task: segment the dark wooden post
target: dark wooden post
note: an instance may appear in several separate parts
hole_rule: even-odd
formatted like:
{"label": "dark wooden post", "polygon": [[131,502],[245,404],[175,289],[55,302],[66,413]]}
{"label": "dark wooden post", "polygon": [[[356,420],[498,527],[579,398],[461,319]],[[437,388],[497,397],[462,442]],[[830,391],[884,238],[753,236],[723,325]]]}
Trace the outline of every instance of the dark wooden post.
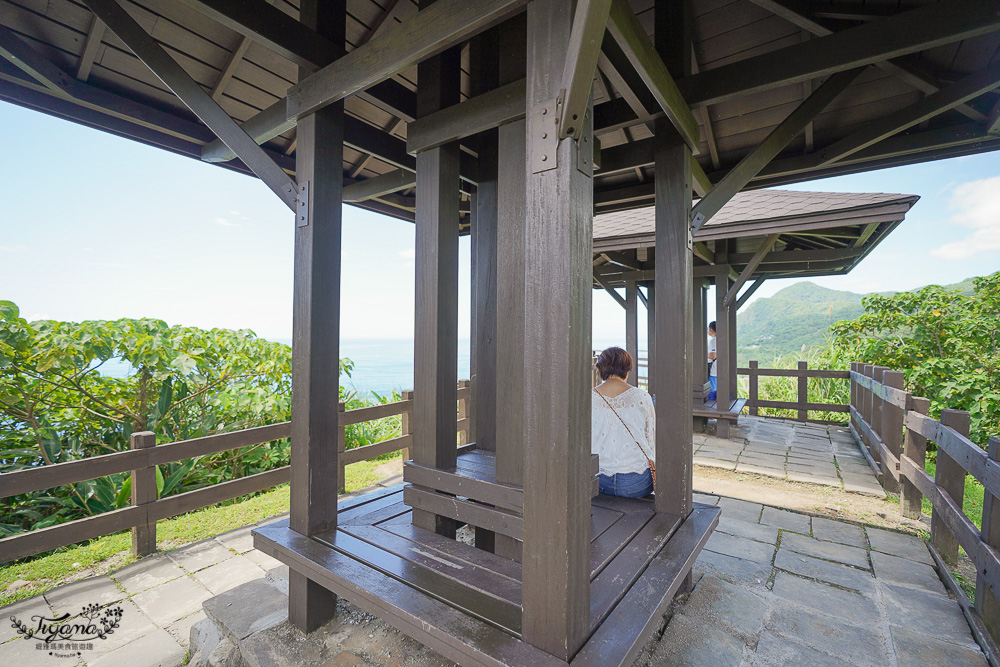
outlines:
{"label": "dark wooden post", "polygon": [[[856,398],[857,392],[857,385],[853,375],[853,373],[857,372],[857,362],[852,361],[850,364],[850,370],[852,374],[849,380],[849,390],[850,394],[849,405],[857,410],[857,402]],[[854,417],[853,412],[849,412],[849,422],[854,428],[857,433],[858,430],[857,422]]]}
{"label": "dark wooden post", "polygon": [[[339,391],[340,293],[344,123],[343,102],[337,102],[299,120],[297,131],[296,178],[300,188],[308,186],[299,196],[308,203],[308,219],[303,221],[296,215],[293,293],[293,373],[290,506],[290,527],[305,536],[336,527],[339,457],[337,452]],[[289,573],[289,622],[300,631],[310,632],[334,616],[337,596],[292,567]],[[302,0],[299,20],[336,44],[345,45],[346,6],[344,1]],[[300,68],[300,79],[311,72]]]}
{"label": "dark wooden post", "polygon": [[[477,448],[492,451],[496,451],[497,320],[497,218],[498,196],[498,129],[492,129],[478,135],[478,164],[475,203],[476,216],[471,229],[471,251],[473,262],[473,341],[476,363],[475,375],[472,379],[472,394],[470,420],[474,414],[474,429],[470,427],[470,439],[476,442]],[[473,97],[495,89],[499,83],[498,50],[498,30],[489,30],[475,37],[470,44],[470,84]]]}
{"label": "dark wooden post", "polygon": [[346,407],[344,402],[338,402],[338,439],[337,443],[338,459],[338,468],[337,489],[339,494],[346,493],[346,466],[343,458],[346,451],[346,427],[342,423],[342,418]]}
{"label": "dark wooden post", "polygon": [[[883,427],[883,412],[884,400],[872,392],[872,416],[870,423],[874,433],[884,442]],[[890,369],[882,366],[874,366],[872,372],[872,376],[875,382],[881,384],[884,371]],[[885,471],[885,461],[882,461],[883,474]]]}
{"label": "dark wooden post", "polygon": [[[977,573],[975,600],[975,607],[990,634],[995,640],[1000,637],[1000,599],[998,595],[1000,591],[996,591],[989,586],[981,573]],[[984,496],[981,536],[982,541],[995,549],[1000,547],[1000,507],[997,507],[998,499],[987,490]],[[988,448],[988,457],[994,461],[1000,461],[1000,438],[994,437],[989,439]]]}
{"label": "dark wooden post", "polygon": [[[155,466],[151,466],[132,471],[131,492],[131,504],[136,507],[157,501]],[[132,553],[134,557],[140,558],[156,552],[156,520],[150,521],[147,517],[146,521],[132,528]],[[156,437],[154,433],[146,431],[131,434],[130,445],[133,450],[149,448],[156,446]]]}
{"label": "dark wooden post", "polygon": [[[734,301],[727,307],[729,326],[728,350],[729,366],[730,370],[729,379],[729,390],[728,397],[735,400],[738,396],[737,349],[738,340],[737,327],[738,312]],[[725,292],[736,283],[729,279]],[[728,411],[730,407],[729,402],[725,402],[725,410]]]}
{"label": "dark wooden post", "polygon": [[[728,410],[729,404],[727,395],[730,384],[731,366],[729,362],[729,340],[731,329],[729,321],[730,309],[724,303],[729,281],[729,267],[726,263],[717,268],[715,283],[716,305],[716,344],[717,358],[716,362],[717,376],[717,409],[722,410]],[[729,420],[718,419],[717,424],[717,436],[721,438],[729,438]]]}
{"label": "dark wooden post", "polygon": [[633,357],[634,367],[627,380],[630,385],[638,386],[638,301],[637,282],[629,279],[626,283],[626,306],[625,310],[626,334],[626,351]]}
{"label": "dark wooden post", "polygon": [[[963,508],[966,470],[938,446],[935,476],[935,483],[954,500],[959,508]],[[945,561],[951,564],[957,563],[959,544],[938,511],[933,511],[931,523],[931,542]],[[941,413],[940,421],[942,425],[950,427],[963,436],[968,436],[971,423],[970,413],[964,411],[948,409],[943,409]]]}
{"label": "dark wooden post", "polygon": [[[411,407],[404,411],[401,416],[401,436],[412,435],[412,427],[411,423],[412,417],[412,402]],[[408,446],[401,451],[403,461],[411,460],[412,456],[412,447]],[[412,401],[413,397],[413,390],[405,390],[400,394],[403,401]]]}
{"label": "dark wooden post", "polygon": [[[883,441],[892,455],[899,459],[902,453],[903,429],[904,410],[889,401],[885,401],[882,410],[882,432],[881,436]],[[905,378],[902,372],[889,369],[882,372],[882,383],[888,387],[902,390]],[[893,493],[900,493],[900,483],[891,475],[884,475],[884,487],[886,491]]]}
{"label": "dark wooden post", "polygon": [[808,377],[806,373],[808,370],[808,361],[799,361],[797,365],[798,374],[797,379],[797,402],[799,406],[797,410],[797,420],[804,422],[808,420],[808,412],[806,405],[808,402]]}
{"label": "dark wooden post", "polygon": [[752,359],[749,363],[749,415],[756,416],[760,413],[757,406],[758,396],[758,383],[759,379],[758,372],[758,361]]}
{"label": "dark wooden post", "polygon": [[[706,287],[707,281],[703,278],[695,278],[692,283],[693,345],[692,400],[695,405],[701,406],[705,400],[706,392],[706,384],[709,380],[708,376],[707,343],[707,300]],[[705,430],[708,421],[706,417],[695,417],[693,419],[693,429],[701,432]]]}
{"label": "dark wooden post", "polygon": [[[499,482],[521,486],[523,482],[524,389],[522,383],[524,368],[525,305],[525,272],[526,120],[521,120],[501,126],[498,130],[498,156],[497,269],[497,311],[504,314],[497,324],[496,411],[498,427],[496,433],[496,475]],[[526,50],[525,46],[526,16],[522,14],[500,25],[500,66],[501,82],[507,83],[525,76]],[[522,560],[521,542],[504,535],[495,535],[494,550],[496,554],[518,561]]]}
{"label": "dark wooden post", "polygon": [[[905,477],[901,481],[900,489],[901,503],[901,512],[906,518],[917,519],[921,516],[922,495],[912,483]],[[925,466],[927,443],[926,438],[913,430],[906,429],[904,440],[903,454],[915,462],[918,468],[923,470]],[[909,396],[908,401],[908,409],[926,416],[929,412],[930,402],[928,398]]]}
{"label": "dark wooden post", "polygon": [[[453,142],[417,153],[417,175],[416,212],[415,217],[416,283],[413,433],[413,460],[417,463],[444,470],[454,470],[457,461],[456,424],[458,298],[459,167],[459,143]],[[423,116],[458,103],[460,98],[460,49],[452,48],[418,64],[417,113]],[[414,508],[412,512],[413,525],[449,536],[455,536],[455,520]],[[425,9],[433,0],[421,0],[420,6]],[[483,361],[477,358],[477,369]]]}
{"label": "dark wooden post", "polygon": [[[863,419],[868,425],[872,425],[872,393],[870,389],[866,388],[862,388],[862,407],[861,414]],[[873,444],[866,435],[866,431],[862,430],[862,439],[873,460],[879,460],[873,448]],[[874,365],[868,364],[862,364],[862,371],[865,377],[872,378]]]}
{"label": "dark wooden post", "polygon": [[652,370],[656,351],[655,338],[655,283],[651,281],[647,283],[647,299],[646,303],[647,313],[647,390],[650,394],[655,396],[655,388]]}
{"label": "dark wooden post", "polygon": [[525,267],[531,267],[532,277],[525,282],[524,299],[525,320],[523,384],[524,388],[523,473],[524,490],[522,639],[567,662],[584,643],[589,630],[590,574],[591,420],[590,360],[591,356],[593,183],[592,178],[592,111],[580,119],[571,137],[558,141],[556,102],[561,93],[561,70],[569,42],[574,5],[573,0],[536,0],[528,5],[527,38],[527,178],[525,222]]}

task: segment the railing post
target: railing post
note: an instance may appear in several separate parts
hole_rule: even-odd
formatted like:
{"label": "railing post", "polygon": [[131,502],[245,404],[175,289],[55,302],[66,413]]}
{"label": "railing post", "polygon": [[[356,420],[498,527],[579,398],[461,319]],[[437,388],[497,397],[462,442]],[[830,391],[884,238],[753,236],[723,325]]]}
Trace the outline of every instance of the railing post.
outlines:
{"label": "railing post", "polygon": [[[882,439],[889,451],[898,460],[901,454],[904,410],[889,401],[884,401],[882,409]],[[904,382],[904,375],[901,371],[885,370],[882,374],[882,383],[889,388],[902,389]],[[899,493],[900,485],[892,474],[884,475],[884,487],[887,492]],[[883,473],[888,462],[883,460]]]}
{"label": "railing post", "polygon": [[804,374],[808,369],[808,361],[799,361],[797,365],[799,373],[797,380],[797,401],[799,405],[797,412],[797,420],[804,422],[808,420],[808,411],[805,406],[808,402],[808,377]]}
{"label": "railing post", "polygon": [[[857,373],[858,362],[850,362],[850,367],[851,375],[849,380],[850,402],[850,406],[857,410],[857,385],[853,373]],[[858,427],[853,412],[849,412],[849,422],[858,432]]]}
{"label": "railing post", "polygon": [[[871,426],[872,412],[872,392],[867,387],[861,387],[861,408],[860,412],[862,420]],[[862,428],[860,431],[863,442],[873,459],[875,458],[873,451],[873,445],[866,434],[867,430]],[[865,377],[869,378],[873,378],[873,365],[869,364],[862,364],[862,372]]]}
{"label": "railing post", "polygon": [[[977,576],[975,598],[975,607],[987,629],[995,641],[1000,637],[1000,599],[997,592],[988,586],[981,572]],[[992,548],[1000,548],[1000,508],[995,507],[997,500],[987,489],[984,495],[981,535],[981,540]],[[988,455],[991,460],[996,461],[1000,460],[1000,438],[994,437],[989,439],[988,448]]]}
{"label": "railing post", "polygon": [[[411,402],[411,407],[405,410],[401,416],[401,436],[412,435],[411,419],[413,394],[413,390],[406,390],[402,392],[402,399]],[[404,461],[411,460],[411,447],[407,447],[402,450],[402,457]]]}
{"label": "railing post", "polygon": [[345,402],[339,402],[338,405],[338,460],[338,466],[337,493],[342,494],[346,493],[346,466],[344,462],[344,454],[346,450],[346,427],[343,423],[342,417],[345,411]]}
{"label": "railing post", "polygon": [[[131,486],[131,505],[137,507],[157,501],[156,474],[156,466],[150,466],[132,471]],[[132,528],[132,554],[136,557],[143,557],[156,552],[156,520],[151,521],[147,519]],[[154,433],[146,431],[131,434],[130,445],[132,450],[154,447],[156,443],[156,437]]]}
{"label": "railing post", "polygon": [[[879,396],[872,392],[872,417],[869,422],[878,439],[884,442],[883,412],[884,402]],[[873,380],[881,385],[884,371],[889,370],[887,367],[875,366],[873,369]],[[881,458],[881,451],[878,459],[882,462],[882,470],[885,474],[885,463]]]}
{"label": "railing post", "polygon": [[749,415],[756,416],[760,413],[757,406],[758,396],[758,361],[752,359],[749,363]]}
{"label": "railing post", "polygon": [[[923,495],[904,475],[901,479],[900,491],[902,516],[913,519],[920,519]],[[921,471],[925,468],[927,441],[925,437],[910,429],[906,429],[904,443],[903,454],[914,462]],[[908,409],[922,415],[928,415],[930,402],[928,398],[909,396],[907,401]]]}
{"label": "railing post", "polygon": [[[959,509],[963,508],[966,470],[940,447],[938,447],[935,479],[935,483],[954,500]],[[931,530],[931,542],[945,561],[949,563],[957,563],[959,543],[938,512],[932,512]],[[971,421],[969,412],[957,410],[945,409],[941,411],[940,423],[947,426],[964,436],[969,436]]]}
{"label": "railing post", "polygon": [[[458,406],[458,420],[460,421],[468,418],[469,414],[469,410],[468,393],[463,398],[459,399]],[[458,442],[459,446],[468,444],[468,440],[469,430],[466,422],[459,430],[458,437]],[[460,380],[458,383],[458,389],[468,388],[469,384],[469,380]]]}

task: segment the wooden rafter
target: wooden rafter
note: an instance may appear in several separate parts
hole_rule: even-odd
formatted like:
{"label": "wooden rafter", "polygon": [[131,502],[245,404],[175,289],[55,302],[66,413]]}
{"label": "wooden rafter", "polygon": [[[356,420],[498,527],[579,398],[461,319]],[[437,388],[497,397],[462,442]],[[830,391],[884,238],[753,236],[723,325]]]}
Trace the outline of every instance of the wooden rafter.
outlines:
{"label": "wooden rafter", "polygon": [[104,35],[106,26],[100,19],[95,16],[90,28],[77,68],[76,78],[81,81],[87,81],[94,63],[96,56]]}
{"label": "wooden rafter", "polygon": [[378,176],[356,182],[344,188],[344,202],[356,202],[381,197],[387,194],[397,192],[415,186],[417,178],[413,172],[401,169],[397,169]]}
{"label": "wooden rafter", "polygon": [[[810,34],[821,37],[833,34],[834,31],[820,21],[808,15],[802,3],[788,0],[751,0],[752,2],[790,22]],[[940,87],[930,75],[911,64],[900,61],[884,60],[873,65],[891,74],[924,93],[929,94],[937,92]],[[975,121],[981,122],[985,121],[985,115],[966,105],[962,104],[955,109]],[[878,16],[870,14],[870,19],[888,17],[884,14]],[[813,16],[822,16],[819,12]]]}
{"label": "wooden rafter", "polygon": [[[710,109],[708,104],[697,110],[701,117],[705,135],[709,150],[712,165],[714,169],[718,170],[721,165],[710,114]],[[697,56],[692,45],[691,60],[692,74],[698,74],[700,70],[698,62]]]}
{"label": "wooden rafter", "polygon": [[298,187],[294,179],[282,170],[263,150],[201,87],[115,0],[84,0],[86,4],[133,53],[218,136],[222,139],[259,178],[292,209],[296,210]]}
{"label": "wooden rafter", "polygon": [[746,156],[692,208],[692,229],[695,233],[713,216],[781,151],[796,136],[849,85],[861,74],[859,69],[838,73],[832,76],[804,101],[755,148]]}
{"label": "wooden rafter", "polygon": [[752,295],[763,283],[766,279],[766,277],[760,277],[754,281],[740,297],[736,302],[735,309],[738,311]]}
{"label": "wooden rafter", "polygon": [[608,22],[608,31],[617,42],[657,103],[693,153],[697,154],[700,150],[700,135],[698,123],[670,73],[626,0],[613,0]]}
{"label": "wooden rafter", "polygon": [[994,0],[944,0],[884,19],[718,67],[681,80],[678,85],[683,96],[692,106],[716,103],[756,92],[775,88],[886,60],[989,33],[1000,28],[1000,18]]}
{"label": "wooden rafter", "polygon": [[[767,236],[762,244],[753,255],[725,296],[724,305],[728,307],[736,300],[740,290],[769,253],[779,238],[780,234],[772,234]],[[728,261],[733,262],[733,257],[729,256]]]}
{"label": "wooden rafter", "polygon": [[590,100],[593,81],[600,52],[599,45],[604,35],[612,0],[577,0],[562,77],[562,89],[564,93],[559,125],[559,137],[564,138],[578,134]]}
{"label": "wooden rafter", "polygon": [[604,280],[600,274],[595,271],[594,274],[594,280],[596,284],[604,289],[621,307],[626,308],[626,301],[620,294],[606,282]]}
{"label": "wooden rafter", "polygon": [[986,69],[973,74],[930,95],[911,105],[868,124],[852,134],[837,141],[822,150],[816,166],[822,166],[836,162],[933,117],[938,115],[988,91],[1000,86],[1000,62]]}

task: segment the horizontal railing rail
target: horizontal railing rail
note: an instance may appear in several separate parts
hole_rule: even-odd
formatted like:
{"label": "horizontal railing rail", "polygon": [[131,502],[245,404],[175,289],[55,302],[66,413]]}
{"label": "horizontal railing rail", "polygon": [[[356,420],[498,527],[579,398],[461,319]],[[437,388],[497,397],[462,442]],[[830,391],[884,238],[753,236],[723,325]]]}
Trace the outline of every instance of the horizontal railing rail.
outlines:
{"label": "horizontal railing rail", "polygon": [[[957,597],[979,643],[989,654],[991,665],[997,660],[995,641],[1000,635],[1000,510],[996,500],[1000,495],[1000,438],[990,438],[987,452],[970,439],[971,415],[966,411],[943,409],[938,420],[929,416],[930,400],[905,391],[903,373],[888,368],[855,362],[851,364],[850,427],[883,487],[890,492],[899,493],[901,514],[914,519],[921,517],[922,499],[926,498],[931,504],[931,552]],[[954,582],[946,566],[957,560],[961,546],[976,568],[976,589],[974,606]],[[963,509],[967,474],[971,476],[985,488],[980,530]],[[937,458],[933,476],[925,470],[928,442],[937,445]]]}
{"label": "horizontal railing rail", "polygon": [[[737,375],[749,377],[749,386],[747,402],[744,408],[753,416],[759,416],[761,408],[794,410],[796,414],[795,419],[799,421],[826,422],[826,420],[810,419],[809,412],[848,413],[850,406],[845,404],[812,402],[808,401],[808,383],[810,379],[850,379],[850,371],[810,369],[807,362],[800,361],[796,369],[770,369],[760,368],[758,361],[750,361],[748,368],[737,368]],[[761,399],[759,393],[759,377],[785,377],[797,379],[796,393],[796,401],[781,401]]]}
{"label": "horizontal railing rail", "polygon": [[[139,557],[156,551],[156,521],[285,484],[290,480],[290,466],[277,468],[163,498],[156,498],[155,466],[266,443],[291,437],[291,421],[181,441],[157,444],[153,432],[141,432],[132,434],[129,450],[62,463],[41,466],[0,474],[0,499],[96,479],[114,474],[132,473],[132,505],[100,514],[0,539],[0,564],[128,529],[133,531],[132,552]],[[401,401],[345,411],[343,402],[339,406],[339,490],[344,490],[345,466],[412,447],[408,418],[413,406],[412,391],[406,391]],[[345,451],[346,427],[396,415],[402,415],[402,434],[397,437]],[[458,414],[456,422],[457,442],[466,443],[469,438],[468,406],[470,390],[468,381],[462,380],[457,387]]]}

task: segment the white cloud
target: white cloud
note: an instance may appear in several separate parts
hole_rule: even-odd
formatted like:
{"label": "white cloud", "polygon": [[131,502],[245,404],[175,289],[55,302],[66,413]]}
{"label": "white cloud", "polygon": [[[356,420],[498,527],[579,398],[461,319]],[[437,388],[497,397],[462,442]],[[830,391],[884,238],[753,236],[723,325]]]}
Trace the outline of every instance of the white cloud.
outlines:
{"label": "white cloud", "polygon": [[403,250],[398,253],[400,257],[413,259],[415,256],[415,248],[408,248]]}
{"label": "white cloud", "polygon": [[10,246],[0,245],[0,252],[17,253],[22,253],[27,252],[28,248],[23,245],[12,245]]}
{"label": "white cloud", "polygon": [[224,218],[216,218],[215,223],[222,226],[233,227],[239,227],[240,225],[236,223],[230,221]]}
{"label": "white cloud", "polygon": [[1000,251],[1000,176],[963,183],[954,188],[949,206],[954,213],[947,222],[973,229],[972,233],[959,240],[946,243],[930,251],[931,255],[948,260],[961,260],[985,252]]}

